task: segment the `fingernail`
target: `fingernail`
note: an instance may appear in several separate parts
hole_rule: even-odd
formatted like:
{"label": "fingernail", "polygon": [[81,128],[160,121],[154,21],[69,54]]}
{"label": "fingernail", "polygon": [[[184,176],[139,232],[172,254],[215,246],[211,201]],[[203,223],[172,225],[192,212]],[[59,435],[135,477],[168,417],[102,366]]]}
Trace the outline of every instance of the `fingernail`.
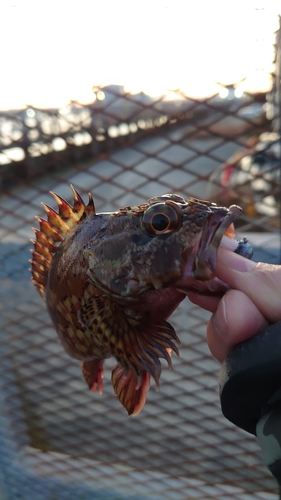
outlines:
{"label": "fingernail", "polygon": [[252,270],[256,265],[256,262],[250,260],[235,253],[228,250],[223,249],[219,249],[219,263],[233,270],[241,272],[248,272]]}

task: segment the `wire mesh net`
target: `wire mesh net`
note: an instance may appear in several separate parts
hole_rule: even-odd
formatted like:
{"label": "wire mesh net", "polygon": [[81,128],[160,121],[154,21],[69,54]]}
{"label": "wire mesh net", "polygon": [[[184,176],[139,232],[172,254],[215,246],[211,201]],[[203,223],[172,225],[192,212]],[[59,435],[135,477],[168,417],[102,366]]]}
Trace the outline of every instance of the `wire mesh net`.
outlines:
{"label": "wire mesh net", "polygon": [[[173,91],[172,95],[155,98],[144,93],[130,94],[121,86],[111,85],[94,87],[95,100],[88,106],[73,102],[63,109],[50,110],[28,107],[20,111],[0,113],[1,165],[0,269],[1,297],[0,463],[5,500],[26,499],[167,499],[275,499],[276,484],[261,462],[259,449],[254,438],[230,424],[221,414],[217,388],[219,365],[211,356],[206,345],[205,332],[209,314],[185,300],[170,319],[181,341],[179,358],[173,356],[173,371],[163,366],[160,391],[152,386],[142,413],[137,418],[129,418],[113,393],[109,378],[113,360],[106,362],[103,396],[87,391],[78,362],[67,356],[59,342],[43,302],[31,283],[28,262],[34,215],[43,215],[40,201],[55,206],[49,191],[53,191],[71,202],[69,184],[73,184],[83,197],[91,191],[98,211],[113,211],[120,207],[139,204],[156,195],[172,191],[187,198],[192,196],[225,205],[238,203],[244,210],[238,224],[238,235],[247,236],[254,249],[255,259],[275,263],[280,260],[280,137],[278,129],[278,99],[276,87],[267,95],[239,94],[239,85],[224,86],[222,93],[200,100],[192,99],[180,91]],[[272,114],[265,113],[265,99]]]}

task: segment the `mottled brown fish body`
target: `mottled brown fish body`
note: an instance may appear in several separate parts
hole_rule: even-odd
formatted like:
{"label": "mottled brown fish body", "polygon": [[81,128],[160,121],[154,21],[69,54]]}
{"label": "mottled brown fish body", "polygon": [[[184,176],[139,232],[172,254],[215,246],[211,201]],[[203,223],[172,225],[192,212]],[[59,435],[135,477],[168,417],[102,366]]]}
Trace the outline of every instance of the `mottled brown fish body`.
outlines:
{"label": "mottled brown fish body", "polygon": [[165,358],[171,368],[171,351],[179,353],[175,343],[179,341],[173,328],[166,320],[190,291],[201,293],[222,293],[226,286],[215,277],[217,248],[224,233],[241,212],[239,207],[233,206],[228,209],[208,202],[192,199],[188,201],[177,195],[165,195],[153,198],[140,206],[123,208],[116,212],[96,214],[91,194],[87,206],[74,188],[74,207],[57,195],[53,194],[58,204],[58,212],[45,205],[48,221],[38,218],[41,230],[36,230],[32,262],[32,280],[41,295],[45,298],[50,316],[65,349],[72,357],[83,361],[83,373],[90,388],[102,392],[103,360],[111,356],[115,357],[118,363],[112,373],[112,382],[117,395],[130,414],[137,414],[144,405],[152,374],[158,387],[161,370],[160,358]]}

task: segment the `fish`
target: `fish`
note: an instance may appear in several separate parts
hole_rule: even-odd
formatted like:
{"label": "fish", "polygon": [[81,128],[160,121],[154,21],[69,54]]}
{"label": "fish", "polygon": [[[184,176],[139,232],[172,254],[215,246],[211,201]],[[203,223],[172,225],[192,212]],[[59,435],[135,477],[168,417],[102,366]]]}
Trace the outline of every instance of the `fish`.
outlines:
{"label": "fish", "polygon": [[[103,364],[105,359],[113,356],[118,361],[112,371],[111,380],[116,395],[130,416],[137,415],[144,406],[152,377],[158,389],[160,384],[161,359],[167,360],[168,368],[172,368],[171,354],[179,355],[178,345],[180,341],[173,327],[167,320],[189,292],[222,295],[228,286],[216,277],[217,249],[221,242],[235,251],[240,246],[235,239],[234,223],[243,211],[239,206],[221,207],[211,202],[194,198],[186,199],[176,193],[152,197],[141,205],[130,206],[111,212],[96,212],[92,194],[86,204],[76,189],[72,186],[73,206],[60,196],[51,192],[58,206],[57,211],[42,202],[48,218],[37,217],[39,228],[34,228],[35,239],[31,240],[33,244],[31,266],[32,282],[45,302],[51,319],[63,347],[68,354],[82,363],[82,372],[90,391],[103,391]],[[247,239],[240,243],[241,252],[250,258],[251,251],[247,246]]]}

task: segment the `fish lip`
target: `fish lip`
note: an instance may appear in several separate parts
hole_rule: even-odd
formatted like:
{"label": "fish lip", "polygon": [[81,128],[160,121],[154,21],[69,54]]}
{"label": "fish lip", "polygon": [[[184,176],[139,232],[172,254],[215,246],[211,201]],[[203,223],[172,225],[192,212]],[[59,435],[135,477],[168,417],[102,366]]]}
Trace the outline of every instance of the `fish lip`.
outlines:
{"label": "fish lip", "polygon": [[204,280],[209,280],[215,277],[216,273],[217,255],[217,250],[223,235],[232,222],[236,221],[241,214],[242,208],[237,205],[231,205],[224,217],[219,210],[211,215],[201,234],[197,256],[195,260],[195,264],[192,275],[195,279]]}

